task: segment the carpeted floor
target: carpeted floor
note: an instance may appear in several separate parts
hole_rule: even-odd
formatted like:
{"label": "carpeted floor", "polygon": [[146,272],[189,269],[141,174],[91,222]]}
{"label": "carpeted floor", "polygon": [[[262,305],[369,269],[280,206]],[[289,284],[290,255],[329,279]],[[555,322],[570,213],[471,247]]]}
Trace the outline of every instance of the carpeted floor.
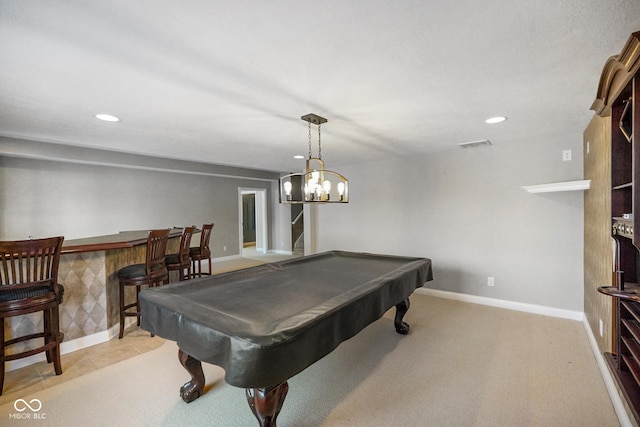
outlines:
{"label": "carpeted floor", "polygon": [[[581,323],[572,321],[437,298],[415,293],[411,300],[412,305],[406,317],[412,328],[408,336],[397,335],[393,327],[393,311],[289,381],[290,389],[277,422],[280,427],[345,426],[593,426],[603,427],[619,425]],[[15,401],[0,404],[0,425],[75,426],[212,426],[229,427],[258,425],[245,400],[244,390],[225,384],[223,369],[203,363],[207,380],[207,393],[195,402],[186,405],[179,397],[179,387],[190,378],[178,362],[176,343],[166,342],[160,348],[23,398],[27,403],[37,398],[42,407],[36,414],[17,401],[18,413]],[[30,415],[30,419],[16,419],[15,414]]]}

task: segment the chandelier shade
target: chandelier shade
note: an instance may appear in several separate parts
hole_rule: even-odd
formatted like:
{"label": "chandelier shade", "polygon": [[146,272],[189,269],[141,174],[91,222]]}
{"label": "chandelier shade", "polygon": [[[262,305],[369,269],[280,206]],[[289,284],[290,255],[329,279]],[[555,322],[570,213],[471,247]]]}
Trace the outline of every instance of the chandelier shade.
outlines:
{"label": "chandelier shade", "polygon": [[[321,146],[320,127],[322,123],[326,123],[328,119],[312,114],[308,114],[300,118],[309,123],[309,153],[306,163],[305,171],[301,173],[294,173],[280,177],[280,202],[288,204],[319,203],[349,203],[348,180],[340,173],[325,169],[321,156]],[[318,125],[318,156],[313,158],[311,148],[311,124]]]}

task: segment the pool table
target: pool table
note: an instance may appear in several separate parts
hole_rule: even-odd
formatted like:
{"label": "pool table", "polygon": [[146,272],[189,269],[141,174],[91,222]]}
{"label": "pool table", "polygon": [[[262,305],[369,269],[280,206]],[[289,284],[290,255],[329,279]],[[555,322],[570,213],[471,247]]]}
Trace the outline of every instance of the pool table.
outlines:
{"label": "pool table", "polygon": [[215,364],[225,369],[225,381],[230,385],[245,388],[248,402],[261,426],[274,426],[288,390],[287,380],[331,352],[342,342],[354,336],[369,324],[380,318],[389,308],[396,307],[394,326],[398,333],[407,335],[410,326],[402,320],[409,307],[409,298],[415,289],[432,279],[431,260],[419,258],[339,251],[331,251],[226,273],[194,279],[142,291],[139,298],[142,312],[141,327],[154,334],[177,343],[179,361],[193,378],[181,387],[181,396],[187,403],[195,400],[203,393],[204,379],[201,362]]}

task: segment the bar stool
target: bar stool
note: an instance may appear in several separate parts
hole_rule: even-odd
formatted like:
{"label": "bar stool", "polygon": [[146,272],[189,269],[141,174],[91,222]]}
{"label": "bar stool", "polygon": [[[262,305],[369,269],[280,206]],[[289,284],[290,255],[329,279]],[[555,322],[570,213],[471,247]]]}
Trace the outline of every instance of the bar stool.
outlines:
{"label": "bar stool", "polygon": [[[181,281],[186,280],[191,278],[191,259],[189,254],[190,250],[190,245],[192,236],[196,228],[195,226],[183,228],[179,249],[179,253],[165,255],[165,262],[169,272],[174,271],[179,271],[179,280]],[[185,268],[187,273],[185,276]]]}
{"label": "bar stool", "polygon": [[[55,375],[61,375],[60,346],[64,336],[59,330],[59,306],[63,301],[64,287],[56,283],[61,249],[64,237],[60,236],[51,238],[4,242],[0,242],[0,318],[2,322],[0,329],[0,396],[4,385],[5,362],[34,355],[45,351],[48,364],[53,362]],[[43,315],[44,332],[38,332],[5,340],[4,319],[42,311]],[[5,349],[14,344],[40,338],[44,339],[43,345],[14,354],[5,355]]]}
{"label": "bar stool", "polygon": [[[159,230],[150,230],[148,234],[146,250],[146,262],[143,264],[136,264],[125,267],[119,270],[117,274],[119,279],[120,326],[119,339],[123,338],[125,323],[125,318],[133,316],[137,317],[137,325],[140,326],[140,310],[138,296],[142,286],[146,285],[152,287],[161,284],[165,284],[168,280],[168,271],[165,262],[165,255],[168,239],[169,229],[161,229]],[[130,286],[135,286],[136,290],[135,301],[125,305],[125,288]],[[136,311],[130,311],[134,306]]]}
{"label": "bar stool", "polygon": [[[209,224],[204,224],[202,229],[199,247],[191,247],[189,251],[193,266],[193,275],[195,278],[196,272],[195,264],[198,263],[198,268],[197,273],[199,278],[203,275],[211,275],[212,268],[211,253],[209,245],[212,229],[214,225],[213,223]],[[209,273],[202,273],[201,262],[207,258],[209,262]]]}

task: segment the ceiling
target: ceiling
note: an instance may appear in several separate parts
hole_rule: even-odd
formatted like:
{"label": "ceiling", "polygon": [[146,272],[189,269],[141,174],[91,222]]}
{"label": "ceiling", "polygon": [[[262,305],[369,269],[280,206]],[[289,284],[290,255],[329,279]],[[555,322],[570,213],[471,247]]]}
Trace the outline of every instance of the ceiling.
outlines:
{"label": "ceiling", "polygon": [[[0,11],[0,135],[173,158],[278,171],[302,170],[304,161],[292,159],[294,154],[308,155],[308,129],[300,117],[312,112],[329,119],[322,127],[322,153],[328,167],[363,161],[373,161],[393,155],[412,156],[446,150],[459,150],[458,143],[488,139],[494,144],[557,143],[560,151],[568,141],[579,141],[590,118],[600,73],[608,56],[618,54],[632,32],[640,30],[640,0],[523,0],[399,1],[377,0],[275,1],[149,0],[74,1],[2,0]],[[114,123],[100,121],[93,116],[98,113],[116,114],[122,121]],[[498,125],[486,125],[483,120],[500,114],[509,119]],[[315,126],[312,132],[314,146],[317,138]]]}

